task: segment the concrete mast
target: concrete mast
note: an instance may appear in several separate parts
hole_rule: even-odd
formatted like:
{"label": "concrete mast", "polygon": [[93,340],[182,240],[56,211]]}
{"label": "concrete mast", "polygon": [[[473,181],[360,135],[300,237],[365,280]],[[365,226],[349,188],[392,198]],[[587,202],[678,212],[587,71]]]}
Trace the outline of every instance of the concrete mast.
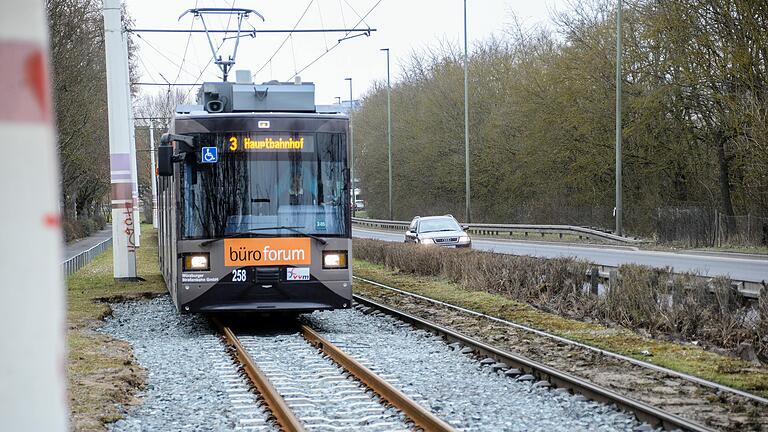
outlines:
{"label": "concrete mast", "polygon": [[0,260],[3,270],[3,299],[0,303],[0,323],[4,329],[0,337],[0,413],[3,430],[68,431],[68,411],[65,379],[66,369],[65,341],[64,288],[62,268],[62,239],[59,202],[61,196],[58,161],[49,82],[47,24],[45,16],[45,2],[41,0],[2,0],[0,6],[0,90],[4,100],[0,107],[0,198],[4,208],[0,230]]}
{"label": "concrete mast", "polygon": [[149,133],[150,137],[150,153],[151,171],[150,176],[151,182],[152,204],[152,221],[154,229],[158,228],[157,189],[156,161],[155,158],[154,129],[154,119],[150,119]]}
{"label": "concrete mast", "polygon": [[121,24],[121,0],[104,0],[104,7],[106,69],[108,104],[111,185],[111,201],[113,241],[114,277],[119,280],[136,280],[136,229],[137,221],[135,215],[133,182],[136,167],[131,148],[131,132],[130,122],[131,112],[130,94],[128,90],[128,64],[126,52],[123,48],[123,38]]}
{"label": "concrete mast", "polygon": [[[135,246],[140,248],[141,228],[141,215],[139,206],[140,200],[138,185],[138,169],[136,153],[135,136],[135,127],[132,109],[131,96],[130,79],[128,61],[128,32],[121,31],[121,39],[123,54],[125,58],[126,70],[126,77],[125,84],[129,106],[128,113],[128,118],[130,134],[130,138],[129,147],[131,151],[132,190],[132,196],[134,213],[135,229]],[[122,20],[121,22],[121,29],[122,31]]]}

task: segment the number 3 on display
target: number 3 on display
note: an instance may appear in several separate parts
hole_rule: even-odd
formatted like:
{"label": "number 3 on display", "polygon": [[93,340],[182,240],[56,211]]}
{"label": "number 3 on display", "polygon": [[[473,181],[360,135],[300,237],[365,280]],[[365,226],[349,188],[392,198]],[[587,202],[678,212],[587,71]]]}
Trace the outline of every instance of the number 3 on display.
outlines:
{"label": "number 3 on display", "polygon": [[233,271],[232,275],[233,273],[232,281],[235,282],[244,282],[247,280],[246,271],[245,269],[237,269]]}

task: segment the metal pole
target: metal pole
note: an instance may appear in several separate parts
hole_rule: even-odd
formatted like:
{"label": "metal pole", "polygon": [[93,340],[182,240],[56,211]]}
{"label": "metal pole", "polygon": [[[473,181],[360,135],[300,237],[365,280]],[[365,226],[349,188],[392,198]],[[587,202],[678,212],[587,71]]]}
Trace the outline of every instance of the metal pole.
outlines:
{"label": "metal pole", "polygon": [[69,429],[66,386],[65,315],[65,289],[62,271],[62,238],[59,203],[60,198],[59,165],[51,103],[48,57],[48,25],[45,15],[45,2],[41,0],[0,0],[0,83],[4,100],[0,107],[0,141],[3,151],[0,161],[0,202],[4,204],[0,229],[0,260],[3,270],[3,300],[0,304],[0,324],[5,329],[0,336],[0,415],[3,430],[65,431]]}
{"label": "metal pole", "polygon": [[156,183],[157,179],[156,170],[155,154],[154,135],[154,122],[150,121],[149,133],[150,135],[150,151],[151,173],[150,173],[152,197],[152,222],[154,228],[158,228],[157,192],[157,187]]}
{"label": "metal pole", "polygon": [[618,0],[617,13],[617,26],[616,45],[617,49],[616,60],[616,121],[615,132],[616,136],[615,153],[616,151],[615,162],[616,166],[615,171],[615,204],[616,208],[615,215],[615,229],[616,235],[623,235],[622,219],[623,215],[622,206],[622,102],[622,9],[622,0]]}
{"label": "metal pole", "polygon": [[389,220],[393,220],[393,202],[392,198],[393,194],[392,183],[392,152],[391,129],[391,95],[390,72],[390,50],[387,48],[381,50],[386,51],[387,59],[387,128],[388,150],[388,182],[389,202],[388,206],[389,210]]}
{"label": "metal pole", "polygon": [[470,187],[470,164],[469,141],[468,105],[468,55],[467,32],[467,13],[466,0],[464,0],[464,113],[465,135],[465,199],[466,203],[465,208],[466,222],[471,223]]}
{"label": "metal pole", "polygon": [[349,81],[350,97],[350,110],[349,114],[350,122],[349,126],[350,134],[350,175],[351,179],[352,199],[352,210],[353,216],[356,216],[356,190],[354,172],[354,150],[353,141],[352,112],[353,108],[352,83],[352,77],[348,78],[345,78],[345,80]]}
{"label": "metal pole", "polygon": [[105,48],[108,106],[111,185],[111,198],[113,241],[114,277],[119,280],[136,280],[136,267],[135,218],[133,198],[133,171],[136,165],[132,163],[130,144],[131,133],[129,120],[130,116],[130,102],[128,88],[128,65],[123,46],[121,22],[121,0],[105,0],[103,9],[105,28]]}

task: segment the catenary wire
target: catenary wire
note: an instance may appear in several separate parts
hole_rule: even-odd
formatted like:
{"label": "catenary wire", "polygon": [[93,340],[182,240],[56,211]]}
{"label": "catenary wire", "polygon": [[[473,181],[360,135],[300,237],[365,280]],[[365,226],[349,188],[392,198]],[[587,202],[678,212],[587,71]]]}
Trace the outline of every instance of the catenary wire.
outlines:
{"label": "catenary wire", "polygon": [[259,73],[269,64],[288,41],[292,34],[292,31],[296,29],[303,19],[312,4],[315,0],[310,0],[305,8],[303,12],[293,27],[291,32],[289,33],[278,47],[264,64],[251,76],[255,77]]}
{"label": "catenary wire", "polygon": [[[334,49],[340,45],[343,40],[352,32],[350,31],[345,34],[345,36],[338,40],[336,44],[333,45],[328,49],[313,60],[308,64],[299,70],[286,81],[289,81],[294,78],[310,67]],[[378,0],[364,16],[358,21],[356,25],[352,27],[354,29],[363,22],[368,15],[373,12],[376,8],[383,0]]]}

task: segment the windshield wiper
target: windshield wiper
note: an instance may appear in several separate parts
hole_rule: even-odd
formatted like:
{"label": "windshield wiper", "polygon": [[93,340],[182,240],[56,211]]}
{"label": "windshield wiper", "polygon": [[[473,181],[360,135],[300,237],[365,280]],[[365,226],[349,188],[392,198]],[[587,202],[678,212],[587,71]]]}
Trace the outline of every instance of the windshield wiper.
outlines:
{"label": "windshield wiper", "polygon": [[438,229],[440,230],[436,230],[422,231],[422,233],[438,232],[453,231],[458,231],[454,229]]}
{"label": "windshield wiper", "polygon": [[302,231],[298,229],[300,227],[280,226],[275,226],[273,227],[262,227],[249,229],[243,232],[238,232],[230,233],[218,238],[205,241],[201,243],[201,246],[206,246],[210,244],[214,243],[225,238],[238,237],[236,236],[246,235],[256,231],[273,230],[279,230],[284,229],[313,239],[317,241],[323,245],[327,245],[327,241],[319,237]]}

